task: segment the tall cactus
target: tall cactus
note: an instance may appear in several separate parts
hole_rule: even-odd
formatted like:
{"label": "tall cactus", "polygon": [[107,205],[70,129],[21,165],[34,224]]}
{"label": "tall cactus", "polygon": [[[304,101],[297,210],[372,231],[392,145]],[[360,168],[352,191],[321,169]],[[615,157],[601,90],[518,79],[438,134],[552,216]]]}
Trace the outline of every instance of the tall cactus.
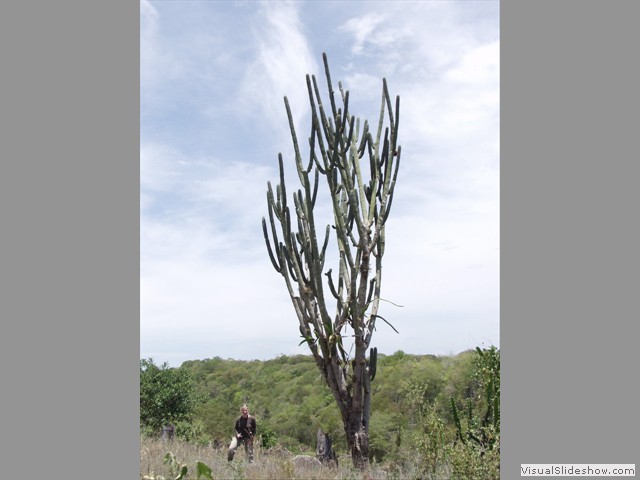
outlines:
{"label": "tall cactus", "polygon": [[[370,406],[370,382],[375,377],[377,350],[373,349],[368,363],[365,357],[378,319],[389,323],[378,314],[382,273],[382,259],[385,249],[385,225],[390,212],[399,166],[401,149],[398,143],[399,96],[393,109],[385,79],[383,79],[381,107],[376,131],[372,131],[367,120],[363,124],[349,111],[349,92],[338,83],[341,105],[336,100],[326,55],[322,54],[329,95],[329,104],[323,103],[315,76],[307,75],[306,80],[311,111],[311,131],[308,139],[309,155],[307,161],[303,160],[288,99],[284,98],[295,155],[295,164],[301,187],[291,195],[293,206],[288,202],[282,153],[278,155],[279,167],[279,182],[274,191],[269,181],[267,187],[268,221],[263,217],[262,226],[268,253],[275,270],[282,275],[299,321],[300,332],[327,384],[331,389],[340,411],[354,464],[362,468],[368,464],[368,437]],[[326,182],[333,211],[333,224],[322,229],[316,222],[314,211],[318,197],[320,177]],[[337,275],[324,264],[333,229],[337,250]],[[352,329],[353,344],[348,351],[346,328]],[[333,314],[328,311],[330,301],[337,305]]]}
{"label": "tall cactus", "polygon": [[454,399],[450,397],[450,408],[454,418],[454,422],[457,430],[455,441],[459,440],[466,445],[468,440],[472,441],[471,445],[483,451],[493,449],[499,439],[500,431],[500,352],[495,346],[483,350],[476,346],[476,356],[474,360],[474,375],[479,381],[484,390],[485,412],[480,420],[473,414],[473,405],[470,398],[467,402],[467,429],[464,433],[457,406]]}

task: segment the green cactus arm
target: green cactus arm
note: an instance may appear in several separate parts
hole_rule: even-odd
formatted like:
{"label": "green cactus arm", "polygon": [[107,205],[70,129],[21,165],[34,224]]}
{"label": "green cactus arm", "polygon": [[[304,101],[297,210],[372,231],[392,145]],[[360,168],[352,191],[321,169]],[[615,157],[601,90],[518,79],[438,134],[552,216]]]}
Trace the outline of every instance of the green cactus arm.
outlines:
{"label": "green cactus arm", "polygon": [[[314,98],[317,102],[318,112],[320,116],[318,124],[316,128],[322,127],[322,131],[330,149],[334,142],[334,132],[323,107],[321,98],[315,76],[311,75],[311,82],[313,89],[313,93],[309,91],[311,105],[315,105]],[[321,137],[320,132],[318,132],[318,136]],[[326,163],[327,167],[330,165]],[[315,98],[313,95],[315,92]]]}
{"label": "green cactus arm", "polygon": [[282,267],[277,261],[274,256],[271,246],[267,230],[266,221],[264,217],[262,217],[262,221],[263,233],[267,248],[270,259],[274,268],[278,273],[282,273]]}
{"label": "green cactus arm", "polygon": [[329,243],[331,229],[329,225],[327,225],[325,231],[325,239],[322,246],[320,253],[320,261],[322,266],[324,266],[325,257],[327,248]]}
{"label": "green cactus arm", "polygon": [[314,178],[314,185],[312,190],[311,201],[311,209],[315,208],[319,184],[319,171],[315,169]]}
{"label": "green cactus arm", "polygon": [[372,382],[375,378],[377,371],[377,347],[375,347],[371,349],[370,350],[369,371],[370,381]]}
{"label": "green cactus arm", "polygon": [[334,92],[329,68],[327,55],[323,51],[323,61],[329,94],[329,98],[330,98],[333,115],[334,117],[337,115],[337,111],[334,98]]}
{"label": "green cactus arm", "polygon": [[466,444],[466,440],[463,434],[461,422],[459,417],[458,410],[453,397],[450,397],[450,407],[452,414],[454,418],[454,424],[457,430],[457,438],[459,438],[463,444]]}
{"label": "green cactus arm", "polygon": [[[386,78],[383,78],[383,97],[387,107],[387,111],[391,130],[392,132],[396,131],[396,123],[394,120],[394,113],[391,104],[388,88],[387,82]],[[399,96],[397,106],[399,110]],[[396,118],[397,121],[397,115]]]}
{"label": "green cactus arm", "polygon": [[322,174],[327,175],[333,168],[330,161],[328,151],[324,144],[322,132],[324,128],[324,123],[319,119],[318,114],[323,115],[323,113],[320,106],[316,109],[312,91],[310,90],[311,86],[308,86],[309,90],[309,96],[311,108],[312,120],[312,126],[322,161],[322,166],[315,153],[313,153],[317,168],[321,171]]}
{"label": "green cactus arm", "polygon": [[[335,288],[332,277],[331,272],[332,274],[332,269],[330,269],[324,274],[327,276],[327,280],[330,290],[332,294],[336,300],[341,300],[341,298],[338,292]],[[337,304],[340,305],[340,303]]]}
{"label": "green cactus arm", "polygon": [[289,103],[288,99],[285,95],[284,102],[289,124],[290,132],[294,149],[295,161],[299,178],[302,185],[306,188],[308,183],[308,177],[306,172],[306,168],[303,166],[302,159],[298,142],[294,123],[292,114]]}

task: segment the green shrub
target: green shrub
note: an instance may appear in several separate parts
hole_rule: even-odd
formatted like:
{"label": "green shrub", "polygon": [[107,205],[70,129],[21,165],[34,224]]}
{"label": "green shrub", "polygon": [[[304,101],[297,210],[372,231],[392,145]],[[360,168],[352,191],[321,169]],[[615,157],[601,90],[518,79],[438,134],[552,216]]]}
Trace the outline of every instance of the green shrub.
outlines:
{"label": "green shrub", "polygon": [[277,445],[277,438],[275,433],[268,426],[263,424],[259,424],[257,430],[257,434],[260,438],[262,447],[266,449],[271,448]]}
{"label": "green shrub", "polygon": [[142,359],[140,363],[140,420],[141,430],[159,433],[163,425],[190,419],[195,410],[196,406],[204,400],[196,391],[196,386],[189,369],[181,368],[170,368],[166,362],[160,366],[155,365],[152,359]]}

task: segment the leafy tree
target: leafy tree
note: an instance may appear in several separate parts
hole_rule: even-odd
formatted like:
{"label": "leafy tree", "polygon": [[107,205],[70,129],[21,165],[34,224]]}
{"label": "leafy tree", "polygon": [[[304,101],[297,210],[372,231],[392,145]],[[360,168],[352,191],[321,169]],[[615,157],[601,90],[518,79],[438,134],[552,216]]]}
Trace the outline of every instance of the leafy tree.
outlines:
{"label": "leafy tree", "polygon": [[190,371],[185,368],[170,368],[166,362],[159,366],[154,364],[153,358],[140,360],[140,422],[143,430],[158,432],[162,426],[171,422],[177,422],[189,420],[195,408],[203,400],[196,392],[196,386]]}
{"label": "leafy tree", "polygon": [[[349,110],[349,93],[338,84],[343,108],[337,107],[326,56],[323,55],[330,105],[323,105],[315,76],[306,77],[312,116],[308,161],[303,161],[288,100],[284,99],[292,137],[298,177],[302,188],[293,194],[293,213],[288,202],[282,154],[279,154],[280,181],[275,192],[269,182],[267,196],[269,223],[263,216],[262,223],[268,253],[275,270],[282,275],[299,321],[302,342],[307,344],[326,383],[331,390],[340,412],[354,465],[363,469],[368,465],[371,382],[375,376],[377,349],[371,349],[368,360],[367,355],[377,320],[387,321],[378,314],[382,273],[382,260],[385,250],[385,226],[391,208],[401,151],[398,141],[399,96],[393,110],[385,79],[377,131],[370,131],[367,120],[362,126]],[[324,240],[319,242],[322,234],[315,212],[320,176],[325,179],[333,212],[333,225],[327,224],[324,230]],[[337,251],[334,257],[338,264],[336,280],[332,268],[326,269],[327,249],[332,229],[335,233]],[[332,297],[336,304],[335,313],[329,313],[329,301]]]}

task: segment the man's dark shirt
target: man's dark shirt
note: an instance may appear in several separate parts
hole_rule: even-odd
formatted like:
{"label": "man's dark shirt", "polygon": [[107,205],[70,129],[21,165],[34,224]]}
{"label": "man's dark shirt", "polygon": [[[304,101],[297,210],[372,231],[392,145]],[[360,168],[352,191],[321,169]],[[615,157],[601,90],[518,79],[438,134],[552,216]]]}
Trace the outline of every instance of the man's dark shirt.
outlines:
{"label": "man's dark shirt", "polygon": [[235,428],[236,432],[241,434],[243,439],[253,437],[256,432],[256,421],[254,417],[250,416],[246,418],[239,416],[235,423]]}

